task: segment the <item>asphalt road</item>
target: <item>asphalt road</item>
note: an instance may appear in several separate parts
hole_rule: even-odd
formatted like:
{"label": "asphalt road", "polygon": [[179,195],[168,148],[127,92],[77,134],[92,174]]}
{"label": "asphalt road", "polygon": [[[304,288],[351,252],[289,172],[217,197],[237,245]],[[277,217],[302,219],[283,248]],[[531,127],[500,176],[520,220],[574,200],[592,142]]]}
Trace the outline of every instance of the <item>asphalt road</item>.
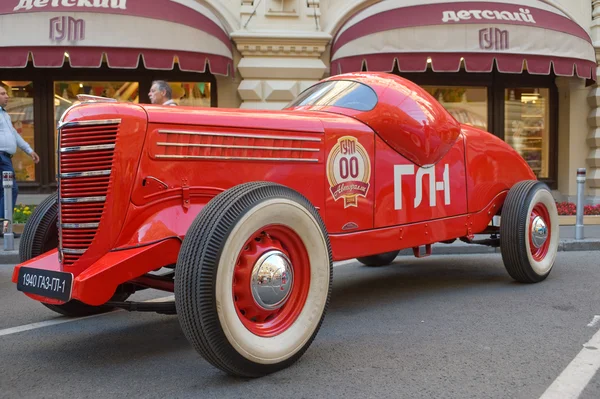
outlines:
{"label": "asphalt road", "polygon": [[[423,259],[402,256],[391,266],[372,269],[353,262],[335,266],[332,302],[321,331],[306,354],[292,367],[270,376],[253,380],[231,378],[211,366],[192,350],[181,331],[176,316],[118,311],[109,314],[8,334],[6,329],[54,319],[63,320],[17,291],[10,281],[12,267],[0,264],[0,398],[408,398],[540,398],[561,374],[565,382],[578,385],[570,365],[600,328],[600,321],[593,316],[600,315],[599,252],[560,252],[555,269],[546,281],[531,286],[513,283],[505,271],[499,254],[455,256],[434,256]],[[581,392],[580,399],[600,398],[600,374],[596,373]],[[584,364],[600,362],[600,351],[590,344]],[[133,299],[164,297],[165,293],[147,291]]]}

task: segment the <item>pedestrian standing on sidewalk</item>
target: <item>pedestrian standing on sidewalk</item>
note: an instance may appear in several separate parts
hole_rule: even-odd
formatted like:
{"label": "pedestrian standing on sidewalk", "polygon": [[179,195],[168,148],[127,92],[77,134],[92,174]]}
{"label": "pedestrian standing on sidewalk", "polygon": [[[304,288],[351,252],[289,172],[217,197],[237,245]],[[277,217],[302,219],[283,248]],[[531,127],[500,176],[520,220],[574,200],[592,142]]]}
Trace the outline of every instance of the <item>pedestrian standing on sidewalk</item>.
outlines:
{"label": "pedestrian standing on sidewalk", "polygon": [[172,89],[166,81],[158,80],[153,82],[150,90],[149,94],[148,94],[152,104],[176,106],[176,102],[172,98]]}
{"label": "pedestrian standing on sidewalk", "polygon": [[[12,163],[12,157],[16,152],[18,147],[29,155],[37,165],[40,160],[38,155],[16,130],[13,125],[10,117],[5,108],[8,106],[9,96],[6,88],[0,85],[0,172],[5,171],[11,171],[14,179],[14,169]],[[13,182],[12,194],[13,206],[17,203],[18,189],[16,182]],[[0,215],[4,215],[4,190],[0,190]]]}

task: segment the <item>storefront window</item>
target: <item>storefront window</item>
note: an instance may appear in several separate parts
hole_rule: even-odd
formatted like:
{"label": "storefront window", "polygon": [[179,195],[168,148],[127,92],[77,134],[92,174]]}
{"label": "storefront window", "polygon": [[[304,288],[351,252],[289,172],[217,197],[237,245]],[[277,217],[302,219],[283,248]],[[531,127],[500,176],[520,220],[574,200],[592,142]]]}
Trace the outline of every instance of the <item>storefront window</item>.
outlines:
{"label": "storefront window", "polygon": [[505,141],[516,149],[529,164],[538,178],[549,178],[549,148],[550,144],[549,121],[549,89],[537,88],[510,88],[505,90]]}
{"label": "storefront window", "polygon": [[[34,98],[33,83],[29,81],[2,81],[3,86],[5,87],[10,97],[6,110],[9,114],[14,127],[17,131],[28,143],[35,151],[34,130]],[[18,148],[12,160],[15,171],[15,179],[18,181],[36,181],[35,165],[31,157]],[[37,149],[38,153],[41,150]]]}
{"label": "storefront window", "polygon": [[[118,101],[139,103],[139,82],[103,82],[69,81],[59,81],[54,83],[54,103],[55,113],[54,111],[55,124],[54,143],[56,143],[57,137],[56,125],[66,110],[71,106],[78,103],[77,95],[84,94],[110,98],[117,99]],[[55,167],[58,171],[58,162],[56,159]]]}
{"label": "storefront window", "polygon": [[211,84],[207,82],[168,82],[173,92],[173,98],[178,105],[183,106],[211,107]]}
{"label": "storefront window", "polygon": [[116,99],[119,101],[139,103],[139,82],[98,82],[62,81],[54,83],[55,122],[59,120],[64,112],[72,105],[78,103],[77,95],[84,94],[110,98]]}
{"label": "storefront window", "polygon": [[468,87],[446,86],[430,86],[424,85],[423,88],[443,105],[459,122],[479,128],[488,131],[488,89],[485,87]]}

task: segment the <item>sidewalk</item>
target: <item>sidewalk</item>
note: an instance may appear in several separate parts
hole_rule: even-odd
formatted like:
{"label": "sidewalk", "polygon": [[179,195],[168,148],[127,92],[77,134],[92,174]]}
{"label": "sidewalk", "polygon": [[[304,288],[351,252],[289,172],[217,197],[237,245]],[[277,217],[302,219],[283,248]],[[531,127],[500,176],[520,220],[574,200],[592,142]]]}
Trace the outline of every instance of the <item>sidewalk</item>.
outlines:
{"label": "sidewalk", "polygon": [[[585,251],[596,250],[600,251],[600,225],[584,226],[584,240],[575,240],[575,226],[560,226],[560,238],[559,251]],[[455,254],[499,253],[501,249],[474,244],[468,244],[458,240],[451,244],[445,244],[437,243],[432,246],[432,255]],[[14,242],[14,250],[10,251],[4,251],[4,239],[0,237],[0,264],[15,264],[19,263],[19,258],[18,251],[20,239],[15,237]],[[400,252],[400,255],[408,255],[413,256],[413,249],[407,249]],[[476,236],[475,239],[487,238],[489,236]]]}

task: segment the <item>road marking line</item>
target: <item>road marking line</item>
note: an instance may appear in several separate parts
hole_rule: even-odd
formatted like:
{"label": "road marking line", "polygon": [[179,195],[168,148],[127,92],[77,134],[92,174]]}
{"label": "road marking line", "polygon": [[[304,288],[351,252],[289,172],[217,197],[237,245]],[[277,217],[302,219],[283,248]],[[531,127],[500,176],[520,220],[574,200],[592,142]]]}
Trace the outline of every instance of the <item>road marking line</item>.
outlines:
{"label": "road marking line", "polygon": [[348,260],[336,262],[333,262],[333,266],[334,268],[336,267],[345,266],[354,263],[358,262],[355,260],[357,259],[352,259]]}
{"label": "road marking line", "polygon": [[600,316],[596,315],[595,315],[593,319],[587,326],[590,327],[594,327],[600,320]]}
{"label": "road marking line", "polygon": [[174,294],[170,296],[158,298],[153,299],[144,301],[143,302],[151,303],[160,302],[166,302],[175,300]]}
{"label": "road marking line", "polygon": [[61,324],[69,322],[104,315],[100,314],[98,315],[94,315],[77,318],[61,319],[50,320],[41,322],[38,322],[26,325],[14,327],[6,329],[0,330],[0,336],[4,336],[36,329],[45,327],[55,325]]}
{"label": "road marking line", "polygon": [[[87,319],[95,317],[102,316],[117,312],[124,311],[123,309],[117,309],[110,312],[100,314],[81,317],[69,318],[64,318],[56,319],[40,322],[33,323],[21,326],[13,327],[1,330],[0,331],[0,336],[5,336],[18,333],[32,330],[59,324]],[[141,302],[161,302],[171,300],[175,297],[173,296],[159,298],[143,301]]]}
{"label": "road marking line", "polygon": [[583,345],[583,349],[579,353],[548,388],[539,399],[574,399],[578,398],[600,367],[600,329],[587,343]]}

